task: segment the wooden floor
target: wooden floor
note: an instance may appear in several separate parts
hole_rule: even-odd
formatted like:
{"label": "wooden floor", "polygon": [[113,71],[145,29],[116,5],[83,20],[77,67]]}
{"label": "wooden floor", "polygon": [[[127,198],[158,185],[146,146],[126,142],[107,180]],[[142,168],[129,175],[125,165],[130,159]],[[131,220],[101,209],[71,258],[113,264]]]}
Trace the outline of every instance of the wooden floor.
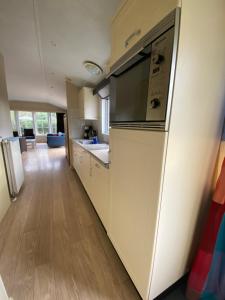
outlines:
{"label": "wooden floor", "polygon": [[25,184],[17,201],[12,204],[0,226],[0,271],[9,296],[15,300],[36,299],[58,299],[62,300],[77,299],[93,300],[98,299],[120,299],[131,300],[140,298],[111,244],[75,172],[70,169],[65,158],[65,149],[48,149],[43,145],[38,145],[37,150],[30,150],[24,155],[25,179]]}

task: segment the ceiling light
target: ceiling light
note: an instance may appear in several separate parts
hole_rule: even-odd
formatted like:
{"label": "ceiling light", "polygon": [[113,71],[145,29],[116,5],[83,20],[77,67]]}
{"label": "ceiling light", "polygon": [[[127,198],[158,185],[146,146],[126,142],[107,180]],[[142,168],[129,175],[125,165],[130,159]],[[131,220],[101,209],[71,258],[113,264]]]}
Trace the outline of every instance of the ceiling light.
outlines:
{"label": "ceiling light", "polygon": [[91,61],[85,61],[83,64],[86,70],[93,76],[98,76],[102,74],[103,72],[103,71],[101,67],[95,63]]}

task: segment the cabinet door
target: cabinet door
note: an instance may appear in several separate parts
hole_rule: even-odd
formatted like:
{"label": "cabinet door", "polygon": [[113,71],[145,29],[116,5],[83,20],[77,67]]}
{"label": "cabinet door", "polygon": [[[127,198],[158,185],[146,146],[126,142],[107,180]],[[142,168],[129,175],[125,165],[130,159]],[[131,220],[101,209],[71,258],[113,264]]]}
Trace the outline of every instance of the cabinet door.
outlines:
{"label": "cabinet door", "polygon": [[164,146],[166,137],[166,133],[145,131],[112,129],[110,132],[110,147],[111,151],[110,156],[111,160],[110,169],[110,213],[108,234],[113,244],[125,266],[135,285],[143,299],[147,299],[148,290],[154,244],[156,226],[158,211],[160,203],[160,191],[164,154]]}
{"label": "cabinet door", "polygon": [[79,96],[79,114],[81,119],[94,120],[98,119],[98,99],[96,95],[93,95],[93,90],[90,88],[84,87],[80,89]]}
{"label": "cabinet door", "polygon": [[81,176],[80,174],[81,180],[88,194],[90,195],[90,184],[91,166],[91,159],[90,155],[87,151],[83,150],[83,151],[80,155],[80,160]]}
{"label": "cabinet door", "polygon": [[82,150],[80,146],[75,143],[73,143],[73,166],[79,176],[80,176],[80,156],[81,150]]}
{"label": "cabinet door", "polygon": [[108,169],[103,166],[96,160],[92,157],[91,158],[91,200],[104,226],[105,226],[106,230],[108,229],[109,213],[109,169]]}
{"label": "cabinet door", "polygon": [[151,29],[158,23],[169,13],[180,4],[179,0],[138,0],[127,0],[121,8],[118,13],[114,18],[112,24],[112,50],[110,62],[111,66],[114,63],[124,54],[142,37]]}
{"label": "cabinet door", "polygon": [[85,119],[91,120],[95,120],[98,119],[98,100],[96,95],[93,95],[93,90],[90,88],[86,88],[85,86],[84,91],[84,105]]}

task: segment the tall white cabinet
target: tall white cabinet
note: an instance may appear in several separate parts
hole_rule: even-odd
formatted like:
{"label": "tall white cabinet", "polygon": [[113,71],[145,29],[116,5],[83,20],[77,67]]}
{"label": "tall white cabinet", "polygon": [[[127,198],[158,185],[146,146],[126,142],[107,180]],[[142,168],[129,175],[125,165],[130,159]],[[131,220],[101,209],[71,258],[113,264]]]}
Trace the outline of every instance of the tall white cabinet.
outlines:
{"label": "tall white cabinet", "polygon": [[[143,299],[153,299],[183,276],[190,267],[193,247],[198,241],[197,233],[201,227],[201,222],[208,202],[212,187],[212,177],[220,141],[224,116],[225,40],[225,4],[224,0],[213,1],[209,0],[182,0],[178,53],[169,128],[168,132],[140,131],[121,129],[111,129],[110,136],[111,163],[110,168],[110,217],[108,234],[136,287]],[[120,27],[120,33],[115,25],[117,15],[112,25],[113,29],[112,62],[117,61],[127,50],[119,50],[118,44],[122,35],[126,36],[126,28]],[[136,1],[129,0],[125,2],[126,10],[120,9],[118,19],[127,22],[132,16],[132,5],[138,5]],[[148,0],[156,9],[160,10],[157,4],[164,6],[164,1]],[[149,11],[149,19],[155,18],[156,11]],[[172,7],[177,1],[170,1]],[[139,40],[135,35],[134,40]],[[135,22],[139,19],[137,15]],[[131,6],[128,10],[129,2]]]}
{"label": "tall white cabinet", "polygon": [[135,131],[127,130],[113,129],[110,132],[111,166],[110,170],[111,182],[110,224],[108,234],[113,244],[142,297],[146,299],[148,290],[150,271],[150,266],[153,254],[156,230],[157,214],[159,202],[163,163],[165,154],[165,148],[167,137],[167,133],[163,132],[150,132],[134,130]]}

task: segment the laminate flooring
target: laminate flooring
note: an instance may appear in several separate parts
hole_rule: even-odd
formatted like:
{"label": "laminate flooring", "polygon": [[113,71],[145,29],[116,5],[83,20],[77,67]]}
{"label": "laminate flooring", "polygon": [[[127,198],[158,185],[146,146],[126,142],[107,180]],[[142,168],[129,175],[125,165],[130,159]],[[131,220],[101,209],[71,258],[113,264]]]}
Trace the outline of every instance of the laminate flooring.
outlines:
{"label": "laminate flooring", "polygon": [[117,299],[133,300],[141,299],[116,253],[76,173],[68,166],[64,148],[49,149],[43,144],[39,144],[36,150],[30,150],[23,155],[25,174],[25,183],[17,200],[12,204],[0,225],[0,273],[3,279],[8,295],[15,300],[36,299],[44,300],[51,299],[61,300],[78,299],[92,300],[99,299]]}

